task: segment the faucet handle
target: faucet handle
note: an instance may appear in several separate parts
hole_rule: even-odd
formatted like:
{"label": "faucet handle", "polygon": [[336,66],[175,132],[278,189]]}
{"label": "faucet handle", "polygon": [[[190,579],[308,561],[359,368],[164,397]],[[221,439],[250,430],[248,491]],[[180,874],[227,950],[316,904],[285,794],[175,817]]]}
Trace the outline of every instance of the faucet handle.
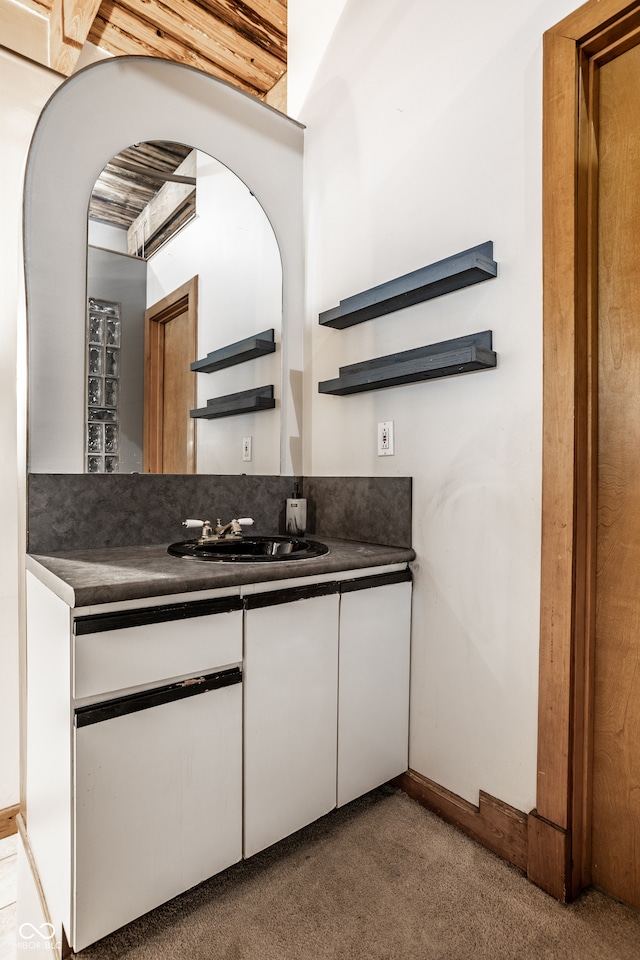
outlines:
{"label": "faucet handle", "polygon": [[242,526],[250,526],[254,524],[254,519],[250,518],[239,518],[236,522]]}
{"label": "faucet handle", "polygon": [[182,522],[182,526],[186,529],[197,529],[203,527],[206,522],[209,522],[198,519],[187,519]]}

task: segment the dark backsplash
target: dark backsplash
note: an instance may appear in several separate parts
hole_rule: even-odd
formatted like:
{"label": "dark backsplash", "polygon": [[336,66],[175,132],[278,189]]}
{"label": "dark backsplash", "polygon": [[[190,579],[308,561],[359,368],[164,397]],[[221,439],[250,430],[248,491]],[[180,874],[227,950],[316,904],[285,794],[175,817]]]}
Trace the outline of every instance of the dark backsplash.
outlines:
{"label": "dark backsplash", "polygon": [[308,533],[322,536],[404,547],[412,547],[412,478],[338,477],[304,477],[302,486],[303,494],[308,500]]}
{"label": "dark backsplash", "polygon": [[187,517],[214,520],[220,517],[224,523],[234,517],[251,516],[256,520],[252,531],[260,535],[284,531],[285,499],[292,496],[296,481],[308,502],[308,534],[406,547],[411,547],[411,478],[362,478],[306,477],[124,474],[120,475],[30,474],[28,486],[28,552],[37,554],[84,549],[173,542],[187,537],[180,523]]}

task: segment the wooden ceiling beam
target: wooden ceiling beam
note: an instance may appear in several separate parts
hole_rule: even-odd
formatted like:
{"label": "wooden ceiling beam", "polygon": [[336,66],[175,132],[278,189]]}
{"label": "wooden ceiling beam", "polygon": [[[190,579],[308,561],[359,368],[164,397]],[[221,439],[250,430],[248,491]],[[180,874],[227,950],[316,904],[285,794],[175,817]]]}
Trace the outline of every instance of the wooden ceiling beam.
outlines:
{"label": "wooden ceiling beam", "polygon": [[118,166],[124,162],[150,167],[155,170],[170,173],[174,173],[191,152],[193,148],[187,145],[164,141],[146,141],[131,146],[112,159],[108,166]]}
{"label": "wooden ceiling beam", "polygon": [[148,180],[156,181],[160,183],[171,182],[193,186],[197,185],[195,177],[190,177],[182,176],[172,173],[158,170],[151,167],[125,161],[120,161],[118,168],[139,175]]}
{"label": "wooden ceiling beam", "polygon": [[[272,53],[277,59],[286,65],[287,53],[287,10],[278,1],[277,6],[280,15],[274,16],[272,10],[255,9],[263,5],[254,0],[251,5],[235,0],[194,0],[194,2],[215,19],[225,24],[237,35],[241,35],[250,43]],[[265,12],[271,13],[269,17],[263,16]]]}
{"label": "wooden ceiling beam", "polygon": [[49,66],[66,76],[70,76],[73,71],[100,5],[101,0],[53,0],[51,8],[49,34]]}
{"label": "wooden ceiling beam", "polygon": [[45,9],[51,5],[49,58],[50,66],[67,76],[73,72],[85,41],[89,40],[114,55],[149,55],[188,64],[229,82],[258,97],[264,98],[286,72],[287,48],[287,0],[21,0]]}
{"label": "wooden ceiling beam", "polygon": [[230,4],[234,9],[240,7],[247,18],[251,19],[255,16],[259,17],[270,26],[279,30],[286,36],[287,34],[287,0],[248,0],[248,2],[235,2],[235,0],[230,0]]}
{"label": "wooden ceiling beam", "polygon": [[33,10],[43,16],[48,15],[50,12],[52,4],[52,0],[20,0],[21,5]]}
{"label": "wooden ceiling beam", "polygon": [[[207,24],[188,24],[186,30],[183,18],[155,0],[145,4],[145,12],[154,18],[152,22],[113,0],[103,0],[88,36],[89,40],[116,55],[149,55],[188,64],[227,81],[259,97],[269,89],[284,71],[284,66],[272,56],[267,66],[263,60],[269,56],[262,51],[260,58],[242,57],[215,39],[211,40],[206,33]],[[193,16],[194,4],[186,4],[188,16]]]}
{"label": "wooden ceiling beam", "polygon": [[[182,212],[191,208],[195,215],[196,191],[192,186],[171,182],[164,184],[145,206],[139,215],[131,224],[128,230],[127,239],[128,250],[130,254],[138,255],[142,247],[149,256],[154,248],[148,242],[159,234],[163,235],[166,224],[184,223]],[[181,173],[194,175],[191,179],[194,185],[196,183],[197,161],[195,149],[176,170]]]}
{"label": "wooden ceiling beam", "polygon": [[197,50],[204,56],[240,77],[247,77],[249,83],[253,83],[252,76],[264,78],[264,84],[275,82],[286,68],[286,55],[275,53],[266,47],[245,36],[241,29],[243,20],[239,16],[223,19],[218,15],[225,12],[217,0],[154,0],[148,0],[141,6],[138,0],[117,0],[118,5],[130,10],[136,16],[145,18],[158,28]]}

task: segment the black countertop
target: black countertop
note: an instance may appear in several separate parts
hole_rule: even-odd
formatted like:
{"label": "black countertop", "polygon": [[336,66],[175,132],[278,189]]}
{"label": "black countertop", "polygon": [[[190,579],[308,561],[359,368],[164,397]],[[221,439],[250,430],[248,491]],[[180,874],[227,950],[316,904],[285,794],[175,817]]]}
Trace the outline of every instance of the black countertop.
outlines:
{"label": "black countertop", "polygon": [[233,563],[221,562],[201,562],[173,557],[167,554],[167,544],[122,547],[27,555],[27,568],[70,607],[81,607],[105,603],[133,600],[321,575],[409,562],[416,558],[413,549],[317,537],[331,550],[327,555],[307,560]]}

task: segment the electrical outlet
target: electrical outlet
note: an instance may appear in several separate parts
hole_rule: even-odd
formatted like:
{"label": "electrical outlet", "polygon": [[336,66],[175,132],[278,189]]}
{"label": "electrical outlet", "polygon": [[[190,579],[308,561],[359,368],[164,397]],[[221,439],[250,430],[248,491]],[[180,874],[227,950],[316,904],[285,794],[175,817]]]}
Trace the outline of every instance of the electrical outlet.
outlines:
{"label": "electrical outlet", "polygon": [[243,436],[242,457],[243,462],[248,462],[252,460],[252,436],[244,437]]}
{"label": "electrical outlet", "polygon": [[394,421],[379,422],[377,435],[378,439],[378,456],[394,456]]}

